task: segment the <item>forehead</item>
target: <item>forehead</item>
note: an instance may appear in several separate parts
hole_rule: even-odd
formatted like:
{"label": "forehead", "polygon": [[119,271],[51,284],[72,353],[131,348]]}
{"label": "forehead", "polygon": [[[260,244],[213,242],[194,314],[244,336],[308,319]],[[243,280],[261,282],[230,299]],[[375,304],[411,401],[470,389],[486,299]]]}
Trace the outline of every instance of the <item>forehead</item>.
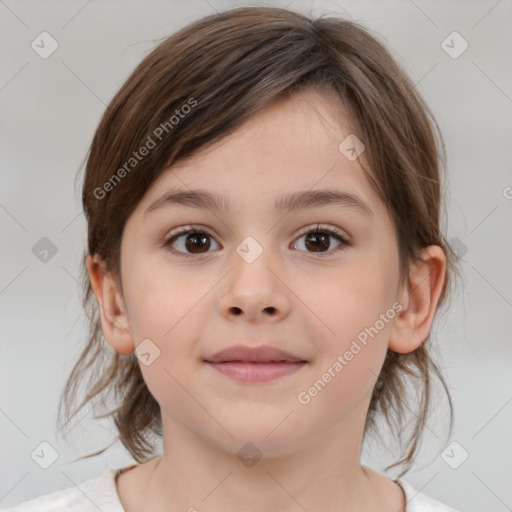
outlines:
{"label": "forehead", "polygon": [[340,150],[340,144],[354,133],[353,123],[340,99],[334,91],[321,91],[313,89],[306,89],[280,99],[251,118],[234,132],[209,147],[198,150],[190,157],[174,164],[160,175],[147,192],[140,205],[144,210],[168,189],[206,189],[226,198],[231,202],[245,207],[251,202],[257,201],[270,207],[277,197],[289,192],[333,188],[356,194],[368,204],[380,201],[369,184],[360,162],[368,169],[363,152],[356,160],[349,160],[344,152]]}
{"label": "forehead", "polygon": [[208,156],[212,158],[229,158],[236,151],[238,158],[243,157],[244,153],[252,154],[257,151],[262,157],[270,153],[274,158],[286,156],[290,157],[299,156],[305,151],[318,153],[339,155],[338,144],[347,136],[357,130],[347,108],[336,93],[330,89],[323,90],[308,88],[280,98],[249,119],[233,133],[207,148],[199,149],[192,156],[173,165],[174,168],[188,167],[196,161],[201,160]]}

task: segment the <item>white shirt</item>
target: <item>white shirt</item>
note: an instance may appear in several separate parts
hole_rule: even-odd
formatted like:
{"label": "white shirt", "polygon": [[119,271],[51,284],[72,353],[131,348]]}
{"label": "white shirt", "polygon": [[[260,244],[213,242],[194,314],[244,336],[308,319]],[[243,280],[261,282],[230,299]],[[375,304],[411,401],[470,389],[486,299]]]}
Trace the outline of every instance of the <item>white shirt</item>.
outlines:
{"label": "white shirt", "polygon": [[[9,509],[1,509],[0,512],[99,512],[125,512],[118,495],[116,485],[116,478],[119,473],[134,466],[134,465],[123,468],[113,469],[107,469],[100,477],[83,482],[77,487],[71,487],[29,500]],[[406,496],[406,512],[458,512],[452,508],[438,501],[419,492],[409,483],[400,479],[395,480],[403,489]]]}

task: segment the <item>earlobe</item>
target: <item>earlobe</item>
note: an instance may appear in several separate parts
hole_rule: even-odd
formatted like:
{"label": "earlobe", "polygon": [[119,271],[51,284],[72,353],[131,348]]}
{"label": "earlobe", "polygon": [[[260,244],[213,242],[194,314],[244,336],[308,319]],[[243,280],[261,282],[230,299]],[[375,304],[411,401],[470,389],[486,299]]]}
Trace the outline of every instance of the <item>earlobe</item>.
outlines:
{"label": "earlobe", "polygon": [[420,259],[411,266],[410,275],[410,284],[404,284],[399,300],[403,308],[394,321],[390,335],[388,348],[394,352],[403,353],[411,353],[425,341],[429,334],[437,307],[444,287],[446,267],[446,256],[441,247],[433,245],[423,248],[420,252]]}
{"label": "earlobe", "polygon": [[129,320],[126,307],[121,293],[119,292],[117,283],[107,270],[104,262],[96,255],[89,254],[86,259],[86,264],[90,280],[96,297],[99,304],[101,317],[102,329],[106,340],[115,350],[122,354],[130,354],[136,349],[133,340],[130,330]]}

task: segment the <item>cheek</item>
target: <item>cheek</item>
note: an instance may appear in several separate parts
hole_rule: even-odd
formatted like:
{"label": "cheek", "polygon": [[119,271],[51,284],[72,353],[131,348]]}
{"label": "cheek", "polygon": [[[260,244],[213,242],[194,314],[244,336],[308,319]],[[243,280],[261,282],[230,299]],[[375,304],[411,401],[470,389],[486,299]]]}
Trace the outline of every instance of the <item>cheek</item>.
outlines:
{"label": "cheek", "polygon": [[201,298],[207,294],[209,288],[207,279],[192,279],[178,269],[170,269],[164,265],[143,263],[138,264],[135,260],[131,266],[127,269],[127,273],[130,277],[125,286],[125,293],[128,306],[132,331],[137,338],[135,343],[144,338],[154,339],[159,346],[165,346],[172,337],[177,335],[184,323],[190,330],[190,319],[196,314]]}
{"label": "cheek", "polygon": [[139,296],[140,301],[136,321],[140,338],[150,338],[153,342],[157,356],[150,365],[139,364],[143,377],[149,390],[161,407],[162,413],[187,426],[190,430],[195,431],[198,425],[204,424],[204,412],[196,398],[202,402],[201,391],[197,389],[191,377],[201,365],[196,355],[196,343],[200,338],[200,319],[206,312],[197,303],[199,299],[195,296],[188,300],[181,294],[179,302],[170,301],[167,294],[162,295],[154,294],[151,299],[144,302],[144,295]]}
{"label": "cheek", "polygon": [[316,288],[309,279],[302,281],[296,280],[297,295],[302,299],[302,303],[308,306],[309,312],[305,317],[314,328],[317,338],[327,344],[324,348],[330,352],[339,348],[339,343],[354,338],[366,328],[373,326],[378,319],[391,307],[394,299],[392,281],[371,264],[342,269],[338,274],[334,273],[321,281],[315,280]]}
{"label": "cheek", "polygon": [[149,348],[149,352],[156,355],[154,362],[147,366],[141,363],[141,370],[149,388],[158,400],[162,396],[180,396],[178,382],[183,382],[184,375],[195,362],[198,339],[200,340],[201,326],[211,306],[208,302],[207,295],[212,286],[208,279],[196,278],[192,280],[185,273],[175,269],[170,271],[157,265],[137,265],[135,261],[131,268],[127,268],[130,278],[125,287],[125,293],[128,306],[130,325],[136,347],[144,341]]}
{"label": "cheek", "polygon": [[351,286],[346,282],[338,287],[330,288],[330,296],[325,295],[323,299],[328,306],[324,311],[323,319],[328,328],[323,324],[319,326],[317,321],[314,328],[319,354],[315,365],[316,371],[302,390],[302,395],[298,397],[298,402],[306,407],[307,413],[316,417],[323,417],[329,422],[339,421],[356,410],[366,415],[368,403],[386,355],[389,336],[396,313],[389,300],[384,300],[384,294],[372,287]]}
{"label": "cheek", "polygon": [[384,360],[387,349],[389,336],[396,313],[392,306],[394,302],[392,272],[384,273],[379,261],[375,259],[360,261],[358,265],[348,267],[339,271],[338,275],[317,283],[317,293],[312,292],[311,283],[299,282],[301,293],[300,297],[309,308],[303,315],[307,322],[306,332],[311,332],[318,349],[318,372],[331,372],[317,375],[322,381],[329,382],[328,386],[333,394],[338,394],[337,399],[348,399],[347,394],[357,389],[357,394],[364,393],[372,388]]}

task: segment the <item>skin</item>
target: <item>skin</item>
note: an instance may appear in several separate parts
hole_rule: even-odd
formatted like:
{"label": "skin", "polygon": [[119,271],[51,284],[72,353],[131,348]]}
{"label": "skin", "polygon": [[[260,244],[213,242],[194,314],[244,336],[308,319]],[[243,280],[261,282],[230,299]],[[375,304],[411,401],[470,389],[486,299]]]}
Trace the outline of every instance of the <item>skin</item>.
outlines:
{"label": "skin", "polygon": [[[396,230],[386,208],[369,184],[358,159],[350,162],[337,147],[353,130],[337,96],[311,89],[274,103],[226,139],[165,171],[152,185],[128,220],[122,238],[121,257],[122,290],[95,255],[87,260],[90,278],[101,309],[102,328],[107,342],[122,354],[129,354],[147,337],[160,349],[160,355],[148,366],[139,363],[146,383],[162,410],[164,453],[119,475],[116,487],[125,510],[147,510],[254,511],[401,511],[406,506],[402,491],[394,481],[360,463],[363,429],[372,391],[388,348],[399,353],[413,352],[428,336],[444,282],[446,259],[441,247],[430,246],[422,250],[424,262],[410,267],[411,288],[400,282]],[[203,360],[219,350],[237,343],[251,345],[269,344],[305,358],[309,363],[294,374],[265,383],[239,383],[212,369]],[[358,195],[374,213],[368,218],[353,208],[339,205],[321,206],[285,214],[274,212],[274,202],[283,193],[331,187]],[[296,396],[311,387],[367,326],[372,326],[396,302],[403,308],[307,405],[300,404]],[[176,205],[143,216],[146,208],[171,187],[211,190],[230,199],[233,209],[230,214]],[[200,246],[188,259],[161,246],[173,229],[191,224],[202,226],[209,235],[209,246]],[[337,251],[339,243],[331,236],[321,259],[299,230],[310,227],[314,233],[317,222],[338,228],[353,244]],[[264,250],[254,262],[248,264],[235,250],[247,236],[253,237]],[[249,441],[261,451],[263,457],[250,468],[241,463],[236,454]],[[187,253],[185,234],[174,245],[175,250]]]}

